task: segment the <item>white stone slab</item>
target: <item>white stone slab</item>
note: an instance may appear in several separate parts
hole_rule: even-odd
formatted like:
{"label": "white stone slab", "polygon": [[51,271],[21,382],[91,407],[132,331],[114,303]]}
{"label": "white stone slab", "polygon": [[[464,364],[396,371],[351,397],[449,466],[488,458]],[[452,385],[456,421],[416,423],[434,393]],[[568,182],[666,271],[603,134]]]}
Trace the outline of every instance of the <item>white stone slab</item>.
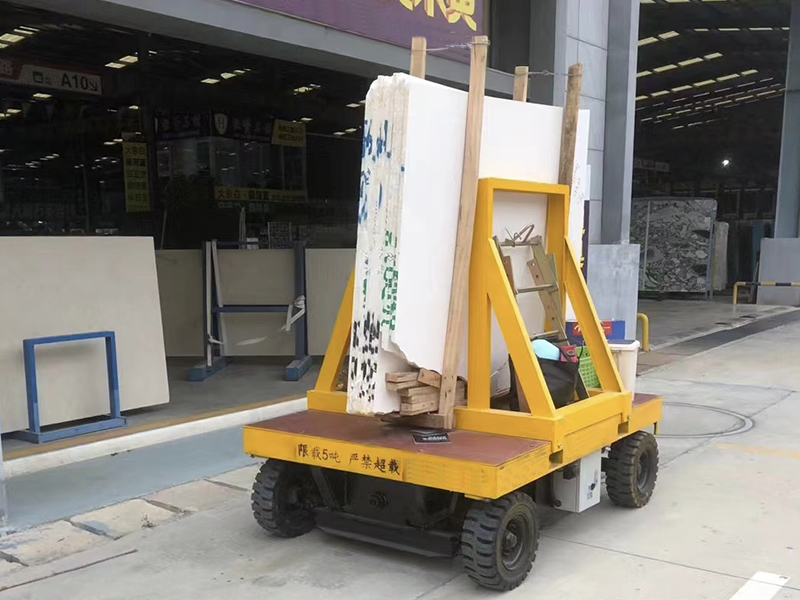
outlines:
{"label": "white stone slab", "polygon": [[251,490],[257,474],[261,467],[260,463],[224,473],[216,477],[210,478],[211,481],[218,482],[237,487],[247,491]]}
{"label": "white stone slab", "polygon": [[185,512],[195,512],[209,509],[233,500],[242,499],[246,496],[244,492],[229,487],[220,485],[203,480],[198,480],[189,483],[162,490],[146,496],[145,500],[166,505]]}

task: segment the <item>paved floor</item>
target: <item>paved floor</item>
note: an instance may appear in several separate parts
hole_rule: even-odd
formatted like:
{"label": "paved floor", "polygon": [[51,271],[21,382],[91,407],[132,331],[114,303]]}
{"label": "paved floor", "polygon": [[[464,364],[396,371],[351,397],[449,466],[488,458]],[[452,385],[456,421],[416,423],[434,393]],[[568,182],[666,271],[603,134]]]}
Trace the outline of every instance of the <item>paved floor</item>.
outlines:
{"label": "paved floor", "polygon": [[[638,379],[637,390],[662,393],[667,403],[661,438],[661,469],[654,500],[643,510],[622,510],[605,501],[580,516],[543,510],[544,531],[538,558],[529,581],[507,598],[622,600],[728,600],[759,571],[782,577],[781,587],[766,585],[766,593],[746,597],[755,600],[774,598],[800,600],[800,437],[796,432],[800,417],[800,374],[791,348],[800,335],[800,324],[794,323],[735,341],[650,370]],[[403,600],[438,600],[500,597],[475,587],[462,573],[459,561],[426,559],[314,533],[292,541],[268,538],[252,521],[246,491],[240,490],[194,514],[168,520],[153,528],[144,528],[70,556],[35,566],[3,565],[11,572],[0,578],[4,598],[69,599],[221,598],[372,599],[378,594]],[[158,496],[180,504],[181,493],[170,491]],[[24,548],[12,547],[2,551],[24,553]],[[74,543],[89,544],[84,537]]]}

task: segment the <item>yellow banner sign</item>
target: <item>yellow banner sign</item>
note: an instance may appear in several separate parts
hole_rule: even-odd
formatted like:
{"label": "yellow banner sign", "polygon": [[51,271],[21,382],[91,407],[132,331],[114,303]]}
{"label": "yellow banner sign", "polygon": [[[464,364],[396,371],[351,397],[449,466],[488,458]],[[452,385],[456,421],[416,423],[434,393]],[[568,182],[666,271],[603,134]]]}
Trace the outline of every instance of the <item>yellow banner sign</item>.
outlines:
{"label": "yellow banner sign", "polygon": [[275,120],[273,128],[272,144],[277,145],[296,147],[305,147],[306,143],[305,138],[305,124],[282,120]]}
{"label": "yellow banner sign", "polygon": [[301,203],[306,201],[306,192],[302,190],[287,190],[222,186],[215,186],[215,199],[219,202],[270,202]]}
{"label": "yellow banner sign", "polygon": [[124,182],[125,186],[126,212],[147,212],[151,210],[149,187],[147,156],[147,143],[123,142]]}

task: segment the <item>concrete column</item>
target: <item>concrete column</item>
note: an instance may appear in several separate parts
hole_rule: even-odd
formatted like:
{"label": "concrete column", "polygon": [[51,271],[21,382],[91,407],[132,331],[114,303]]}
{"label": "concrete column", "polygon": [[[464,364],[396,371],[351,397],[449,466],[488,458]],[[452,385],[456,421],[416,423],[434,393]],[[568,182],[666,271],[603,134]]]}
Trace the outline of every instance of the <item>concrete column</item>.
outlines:
{"label": "concrete column", "polygon": [[775,229],[775,238],[794,238],[800,236],[800,0],[791,0],[791,24],[788,55],[785,98],[782,133]]}
{"label": "concrete column", "polygon": [[609,0],[608,51],[605,117],[605,148],[603,164],[603,187],[600,240],[602,244],[629,243],[631,204],[636,82],[639,18],[639,0]]}

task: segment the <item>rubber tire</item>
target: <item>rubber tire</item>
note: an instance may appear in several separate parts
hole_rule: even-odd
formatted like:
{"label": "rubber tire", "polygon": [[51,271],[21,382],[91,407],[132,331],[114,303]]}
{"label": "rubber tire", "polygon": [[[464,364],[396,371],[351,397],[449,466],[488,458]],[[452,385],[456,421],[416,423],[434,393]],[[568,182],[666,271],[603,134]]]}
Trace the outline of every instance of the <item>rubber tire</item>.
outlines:
{"label": "rubber tire", "polygon": [[[658,469],[658,447],[655,437],[649,432],[639,431],[612,444],[607,459],[605,460],[606,486],[610,499],[619,506],[630,508],[641,508],[648,503],[652,495],[656,484]],[[647,454],[644,459],[648,464],[649,471],[647,480],[642,487],[638,483],[638,466],[643,454]]]}
{"label": "rubber tire", "polygon": [[[532,567],[538,549],[540,528],[535,504],[528,494],[520,492],[513,492],[491,502],[475,501],[467,514],[462,530],[461,547],[465,572],[472,580],[482,587],[494,590],[505,591],[515,589],[525,581]],[[521,515],[530,521],[532,534],[525,549],[526,556],[514,570],[510,571],[502,563],[502,535],[508,522],[517,515]]]}
{"label": "rubber tire", "polygon": [[252,509],[255,519],[260,526],[274,536],[284,538],[293,538],[307,533],[315,527],[315,517],[313,507],[310,503],[304,507],[288,507],[288,496],[298,487],[308,490],[313,490],[313,481],[307,466],[272,459],[263,464],[256,477],[251,495]]}

